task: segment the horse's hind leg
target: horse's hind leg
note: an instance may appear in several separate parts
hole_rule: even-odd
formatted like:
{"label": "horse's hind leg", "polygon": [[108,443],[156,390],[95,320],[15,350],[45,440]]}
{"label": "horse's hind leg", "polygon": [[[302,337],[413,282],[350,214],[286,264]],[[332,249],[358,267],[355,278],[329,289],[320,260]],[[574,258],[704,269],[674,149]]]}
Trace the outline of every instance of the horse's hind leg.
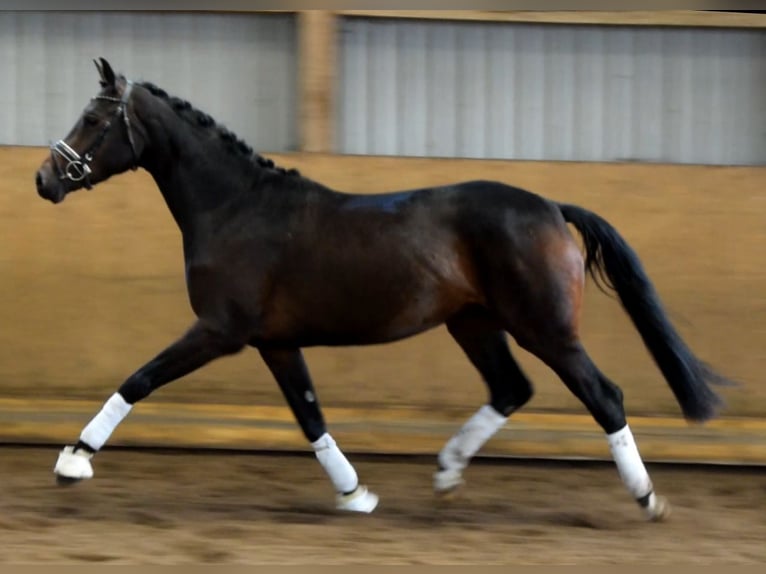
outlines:
{"label": "horse's hind leg", "polygon": [[305,436],[310,443],[317,459],[330,479],[336,491],[336,507],[341,510],[369,513],[375,509],[378,503],[378,496],[359,483],[357,472],[340,449],[327,429],[313,384],[300,349],[266,348],[259,348],[259,352],[276,380]]}
{"label": "horse's hind leg", "polygon": [[621,389],[600,372],[582,346],[578,333],[579,314],[583,287],[583,266],[581,257],[573,242],[567,240],[565,235],[561,234],[527,267],[528,272],[517,285],[515,301],[507,303],[499,308],[509,331],[523,347],[544,361],[563,381],[570,390],[585,406],[604,431],[620,476],[626,487],[651,519],[660,520],[670,511],[667,502],[654,494],[652,482],[645,467],[626,419]]}
{"label": "horse's hind leg", "polygon": [[669,506],[664,498],[655,495],[653,485],[642,459],[628,423],[623,405],[623,394],[619,387],[607,378],[593,363],[579,341],[574,341],[557,349],[552,347],[539,355],[560,377],[577,398],[583,403],[606,434],[611,453],[625,487],[644,510],[648,518],[655,520],[663,520],[669,512]]}
{"label": "horse's hind leg", "polygon": [[472,458],[491,437],[502,428],[511,414],[525,404],[533,394],[532,385],[512,356],[507,341],[507,334],[484,309],[475,308],[466,310],[447,321],[447,329],[480,373],[489,390],[489,401],[478,410],[447,442],[438,455],[438,469],[434,476],[434,490],[439,494],[448,494],[463,484],[462,474]]}
{"label": "horse's hind leg", "polygon": [[53,470],[59,482],[63,484],[93,477],[93,470],[90,461],[94,454],[101,449],[116,428],[132,409],[134,404],[146,397],[156,389],[185,375],[222,356],[235,353],[243,348],[245,344],[213,330],[197,321],[183,336],[130,376],[105,403],[99,413],[84,427],[76,444],[63,449]]}

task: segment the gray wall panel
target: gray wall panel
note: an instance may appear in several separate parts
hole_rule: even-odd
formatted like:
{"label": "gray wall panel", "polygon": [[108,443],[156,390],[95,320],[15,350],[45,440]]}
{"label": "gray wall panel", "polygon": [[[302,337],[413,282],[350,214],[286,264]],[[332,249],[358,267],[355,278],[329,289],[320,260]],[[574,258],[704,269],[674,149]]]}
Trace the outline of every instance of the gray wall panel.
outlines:
{"label": "gray wall panel", "polygon": [[172,94],[187,99],[236,133],[257,149],[275,151],[293,149],[296,144],[296,80],[297,50],[294,20],[291,15],[147,13],[22,13],[0,12],[0,144],[23,145],[42,145],[64,136],[89,99],[97,90],[97,75],[91,60],[102,55],[131,79],[152,81]]}
{"label": "gray wall panel", "polygon": [[339,78],[341,101],[338,123],[338,148],[343,153],[593,161],[647,161],[722,164],[766,164],[766,32],[759,30],[576,26],[412,21],[346,18],[342,25]]}

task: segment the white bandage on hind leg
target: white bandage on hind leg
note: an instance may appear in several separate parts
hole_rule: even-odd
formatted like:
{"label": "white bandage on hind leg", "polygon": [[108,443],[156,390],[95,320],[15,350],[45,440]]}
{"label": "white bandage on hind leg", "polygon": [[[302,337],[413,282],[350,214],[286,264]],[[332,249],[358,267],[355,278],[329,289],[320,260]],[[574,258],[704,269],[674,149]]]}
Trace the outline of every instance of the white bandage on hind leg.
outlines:
{"label": "white bandage on hind leg", "polygon": [[627,489],[636,500],[643,501],[652,507],[653,484],[645,467],[630,428],[627,424],[623,429],[607,435],[609,446],[620,476]]}
{"label": "white bandage on hind leg", "polygon": [[96,451],[100,450],[111,435],[115,429],[131,410],[133,405],[127,403],[119,393],[114,393],[105,403],[100,411],[88,424],[83,430],[79,438]]}
{"label": "white bandage on hind leg", "polygon": [[354,491],[358,485],[358,477],[356,471],[341,451],[332,437],[329,433],[326,433],[317,440],[311,443],[317,458],[323,468],[328,475],[334,487],[338,493],[345,494]]}
{"label": "white bandage on hind leg", "polygon": [[506,424],[508,417],[502,415],[489,405],[484,405],[468,420],[458,432],[449,439],[439,454],[438,459],[440,467],[444,470],[455,471],[462,471],[468,464],[470,460],[481,448],[484,444]]}

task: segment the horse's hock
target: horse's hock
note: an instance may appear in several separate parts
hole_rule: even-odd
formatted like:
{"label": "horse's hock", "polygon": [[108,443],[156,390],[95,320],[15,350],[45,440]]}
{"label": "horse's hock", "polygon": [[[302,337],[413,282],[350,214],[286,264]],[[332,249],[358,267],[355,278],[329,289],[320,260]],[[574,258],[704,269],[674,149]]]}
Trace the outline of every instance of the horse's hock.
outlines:
{"label": "horse's hock", "polygon": [[[278,164],[299,169],[311,178],[343,191],[389,191],[477,178],[498,180],[592,209],[613,223],[638,253],[679,330],[699,356],[744,385],[722,391],[728,403],[725,420],[702,429],[687,428],[670,391],[618,303],[598,292],[589,279],[584,312],[583,339],[597,364],[624,389],[627,414],[644,429],[641,445],[648,458],[734,459],[766,463],[766,387],[759,384],[766,341],[766,274],[761,263],[766,240],[765,168],[414,159],[273,154]],[[59,442],[72,434],[125,377],[179,335],[193,320],[185,292],[180,236],[153,182],[143,171],[113,179],[90,192],[81,190],[55,209],[35,194],[33,177],[46,149],[0,147],[0,302],[0,409],[0,436],[8,440]],[[487,398],[477,373],[442,328],[398,343],[361,348],[309,349],[306,353],[330,426],[359,449],[435,452],[463,418]],[[115,434],[114,443],[303,447],[303,442],[277,388],[256,353],[246,352],[214,363],[153,395],[133,416],[152,425],[125,424]],[[516,353],[538,391],[528,407],[512,419],[512,427],[488,445],[488,451],[536,455],[607,455],[603,438],[580,404],[546,367],[514,345]]]}

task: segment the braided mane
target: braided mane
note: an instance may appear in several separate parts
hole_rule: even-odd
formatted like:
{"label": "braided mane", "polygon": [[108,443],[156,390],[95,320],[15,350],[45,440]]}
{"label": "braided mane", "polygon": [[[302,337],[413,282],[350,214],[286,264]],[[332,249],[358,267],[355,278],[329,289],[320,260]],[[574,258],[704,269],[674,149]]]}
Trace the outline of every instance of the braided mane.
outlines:
{"label": "braided mane", "polygon": [[300,176],[300,172],[295,169],[289,169],[277,166],[272,160],[264,157],[257,153],[245,142],[228,129],[218,123],[209,115],[202,111],[195,108],[187,101],[177,97],[169,95],[166,91],[150,82],[136,83],[148,90],[152,95],[166,101],[178,116],[194,124],[217,133],[219,137],[227,146],[230,151],[248,159],[261,168],[270,169],[288,176]]}

